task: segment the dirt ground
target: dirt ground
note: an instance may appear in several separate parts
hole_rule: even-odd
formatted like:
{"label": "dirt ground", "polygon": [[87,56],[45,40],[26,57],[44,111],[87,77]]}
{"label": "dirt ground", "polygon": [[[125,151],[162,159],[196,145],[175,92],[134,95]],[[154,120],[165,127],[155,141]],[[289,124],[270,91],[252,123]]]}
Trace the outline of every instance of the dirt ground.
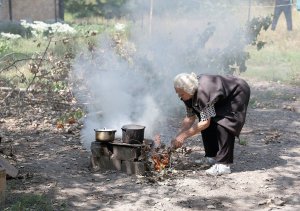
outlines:
{"label": "dirt ground", "polygon": [[[5,158],[19,170],[18,178],[7,178],[7,192],[5,208],[12,207],[25,196],[36,195],[43,195],[54,210],[223,210],[300,210],[300,102],[300,87],[286,86],[279,83],[249,81],[252,92],[247,121],[241,135],[241,145],[236,142],[235,151],[235,161],[232,167],[232,174],[215,177],[204,175],[204,167],[198,161],[204,156],[201,137],[195,137],[186,144],[187,149],[191,150],[190,154],[181,154],[182,166],[153,176],[131,176],[115,171],[109,171],[91,172],[88,167],[90,163],[90,152],[81,145],[79,132],[82,125],[74,124],[67,126],[63,129],[56,128],[56,120],[64,111],[64,107],[46,105],[35,103],[25,105],[19,113],[8,107],[2,108],[0,121],[1,137],[1,155]],[[180,119],[170,119],[171,129],[176,130]],[[40,210],[36,207],[31,210]]]}

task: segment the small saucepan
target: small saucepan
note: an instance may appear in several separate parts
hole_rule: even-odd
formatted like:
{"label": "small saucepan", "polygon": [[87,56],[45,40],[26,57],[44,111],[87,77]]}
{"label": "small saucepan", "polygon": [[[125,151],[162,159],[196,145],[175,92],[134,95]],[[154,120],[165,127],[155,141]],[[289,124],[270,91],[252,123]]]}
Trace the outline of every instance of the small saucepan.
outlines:
{"label": "small saucepan", "polygon": [[108,129],[104,128],[102,129],[94,129],[95,133],[95,137],[96,141],[106,142],[110,142],[114,141],[115,137],[115,134],[117,130],[113,129]]}

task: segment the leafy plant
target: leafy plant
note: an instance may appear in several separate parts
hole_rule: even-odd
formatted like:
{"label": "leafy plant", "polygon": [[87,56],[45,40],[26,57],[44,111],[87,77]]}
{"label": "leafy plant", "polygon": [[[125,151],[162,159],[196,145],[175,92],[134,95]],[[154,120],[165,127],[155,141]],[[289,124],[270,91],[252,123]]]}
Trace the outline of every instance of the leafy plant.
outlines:
{"label": "leafy plant", "polygon": [[5,40],[7,39],[0,39],[0,54],[2,54],[8,51],[9,50],[9,46],[7,41]]}
{"label": "leafy plant", "polygon": [[77,122],[78,120],[84,116],[84,113],[82,109],[79,108],[77,109],[76,110],[69,113],[67,113],[61,116],[57,121],[57,127],[60,128],[64,128],[64,125],[67,124],[73,124]]}
{"label": "leafy plant", "polygon": [[128,0],[65,0],[65,6],[66,12],[68,12],[72,14],[77,18],[100,16],[107,18],[121,17],[123,13],[121,10],[121,6]]}
{"label": "leafy plant", "polygon": [[239,140],[239,144],[245,146],[247,145],[247,140],[245,139],[240,138]]}
{"label": "leafy plant", "polygon": [[246,49],[247,45],[256,46],[257,50],[261,50],[264,46],[267,43],[258,39],[258,36],[262,30],[267,30],[271,23],[271,19],[269,15],[265,17],[256,17],[251,20],[242,28],[237,29],[234,35],[228,43],[227,46],[222,49],[217,48],[212,50],[208,52],[204,51],[198,51],[198,47],[204,49],[206,44],[214,34],[216,28],[212,24],[208,24],[205,30],[199,35],[197,44],[196,49],[192,49],[191,51],[187,52],[187,58],[190,58],[190,64],[194,69],[201,67],[205,69],[214,71],[217,69],[220,73],[232,74],[236,72],[244,72],[247,70],[246,61],[250,58],[250,54]]}

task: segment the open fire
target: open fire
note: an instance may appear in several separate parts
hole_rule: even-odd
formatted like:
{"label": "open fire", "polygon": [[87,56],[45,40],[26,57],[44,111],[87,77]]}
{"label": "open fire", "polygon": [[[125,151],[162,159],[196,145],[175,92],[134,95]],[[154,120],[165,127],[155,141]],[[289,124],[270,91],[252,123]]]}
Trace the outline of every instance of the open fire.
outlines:
{"label": "open fire", "polygon": [[[98,134],[96,134],[96,139],[91,145],[91,150],[92,154],[91,159],[91,167],[93,171],[102,170],[118,170],[123,171],[129,174],[145,174],[146,172],[153,171],[159,172],[165,169],[170,166],[170,162],[171,150],[161,143],[161,138],[159,135],[155,135],[154,140],[144,138],[144,128],[146,127],[135,125],[126,125],[127,130],[122,130],[122,138],[115,138],[112,140],[107,141],[108,139],[101,141]],[[134,131],[136,127],[138,130]],[[96,131],[99,133],[99,130]]]}
{"label": "open fire", "polygon": [[161,142],[161,137],[160,135],[156,135],[154,139],[154,148],[151,152],[151,158],[154,163],[154,170],[159,172],[163,170],[167,167],[168,167],[170,163],[171,151],[170,149],[166,149],[164,144],[163,146]]}

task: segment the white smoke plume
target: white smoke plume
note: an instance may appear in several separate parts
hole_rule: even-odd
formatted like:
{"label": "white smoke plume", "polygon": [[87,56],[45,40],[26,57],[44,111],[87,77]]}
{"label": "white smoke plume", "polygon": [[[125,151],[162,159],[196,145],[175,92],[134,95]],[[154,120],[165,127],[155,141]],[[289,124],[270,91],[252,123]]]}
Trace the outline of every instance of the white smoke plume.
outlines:
{"label": "white smoke plume", "polygon": [[[207,65],[213,57],[206,57],[225,48],[235,35],[237,31],[246,21],[247,8],[239,9],[239,5],[245,6],[245,1],[219,1],[199,0],[183,1],[165,0],[161,1],[155,0],[137,0],[129,2],[124,9],[130,12],[129,42],[133,44],[135,49],[131,56],[132,62],[129,62],[117,53],[114,43],[109,36],[102,36],[99,40],[99,48],[94,52],[78,56],[74,64],[70,77],[74,85],[74,93],[80,104],[86,104],[87,114],[82,131],[82,139],[86,148],[90,148],[90,144],[94,139],[94,129],[105,128],[117,129],[117,136],[121,137],[121,126],[132,123],[146,126],[145,137],[152,138],[157,134],[163,134],[162,141],[169,142],[173,135],[168,129],[168,118],[180,110],[183,117],[184,107],[174,92],[173,83],[174,76],[180,72],[215,73],[219,71],[217,66]],[[233,5],[238,8],[226,7],[226,5]]]}

